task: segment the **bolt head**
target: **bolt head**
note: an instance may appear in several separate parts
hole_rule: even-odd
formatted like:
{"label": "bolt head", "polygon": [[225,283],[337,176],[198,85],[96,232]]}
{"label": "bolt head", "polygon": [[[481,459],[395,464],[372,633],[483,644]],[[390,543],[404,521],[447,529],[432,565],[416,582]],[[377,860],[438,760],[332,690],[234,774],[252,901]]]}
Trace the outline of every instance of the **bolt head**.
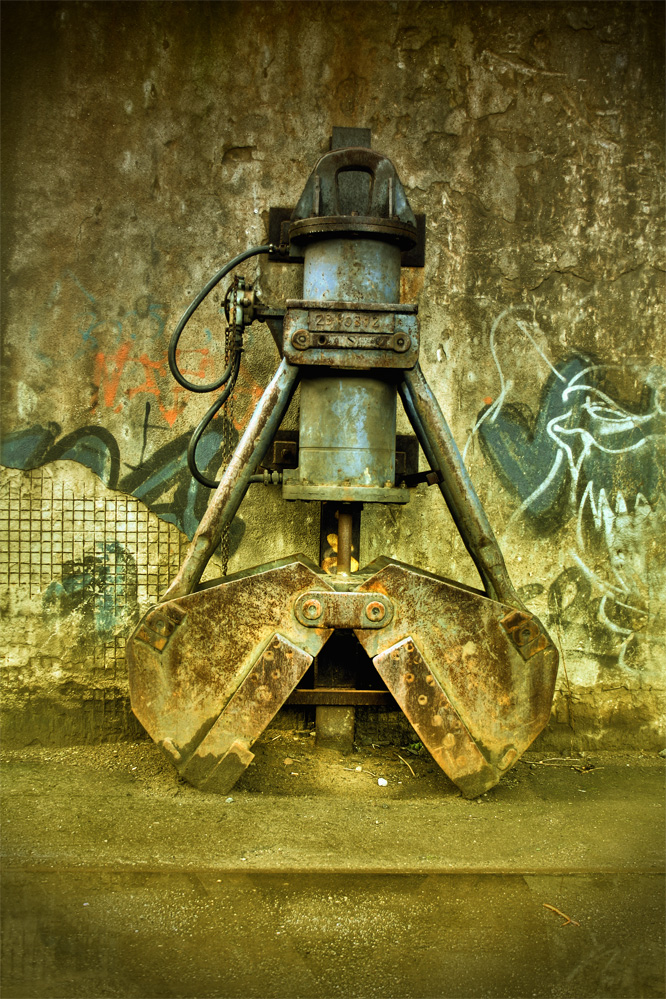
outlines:
{"label": "bolt head", "polygon": [[382,603],[378,601],[373,601],[367,605],[365,612],[366,616],[370,621],[375,622],[381,621],[385,617],[386,609]]}
{"label": "bolt head", "polygon": [[305,617],[310,620],[315,620],[321,616],[322,612],[322,607],[320,601],[315,599],[308,599],[303,605],[302,612]]}

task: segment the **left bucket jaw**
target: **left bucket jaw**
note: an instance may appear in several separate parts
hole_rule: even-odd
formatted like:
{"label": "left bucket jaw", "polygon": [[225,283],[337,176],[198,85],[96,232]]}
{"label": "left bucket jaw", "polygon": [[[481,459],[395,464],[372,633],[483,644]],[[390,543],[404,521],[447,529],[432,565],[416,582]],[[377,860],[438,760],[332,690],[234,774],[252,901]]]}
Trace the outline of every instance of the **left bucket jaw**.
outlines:
{"label": "left bucket jaw", "polygon": [[251,747],[300,680],[331,633],[331,629],[303,627],[291,611],[296,595],[309,588],[330,589],[324,575],[302,555],[286,561],[261,566],[152,608],[141,621],[127,645],[132,709],[155,742],[162,746],[182,776],[200,789],[224,794],[252,761]]}
{"label": "left bucket jaw", "polygon": [[356,630],[357,637],[430,754],[467,797],[475,797],[496,784],[542,730],[549,719],[558,665],[558,653],[540,622],[530,613],[499,603],[476,590],[383,557],[367,569],[377,569],[359,589],[380,594],[391,601],[395,611],[387,626],[379,630]]}

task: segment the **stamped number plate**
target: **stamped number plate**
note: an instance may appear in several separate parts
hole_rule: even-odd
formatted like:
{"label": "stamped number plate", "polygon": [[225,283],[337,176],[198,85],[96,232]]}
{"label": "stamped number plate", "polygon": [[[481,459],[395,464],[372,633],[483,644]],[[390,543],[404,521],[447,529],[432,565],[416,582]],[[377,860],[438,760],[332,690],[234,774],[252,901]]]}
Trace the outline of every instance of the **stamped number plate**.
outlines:
{"label": "stamped number plate", "polygon": [[284,323],[284,356],[291,364],[322,365],[357,369],[386,368],[410,368],[417,362],[419,349],[419,331],[415,305],[369,305],[365,308],[345,307],[345,303],[322,303],[289,301]]}
{"label": "stamped number plate", "polygon": [[309,330],[314,331],[331,331],[367,333],[393,333],[395,326],[395,313],[348,312],[326,311],[311,311],[309,315]]}

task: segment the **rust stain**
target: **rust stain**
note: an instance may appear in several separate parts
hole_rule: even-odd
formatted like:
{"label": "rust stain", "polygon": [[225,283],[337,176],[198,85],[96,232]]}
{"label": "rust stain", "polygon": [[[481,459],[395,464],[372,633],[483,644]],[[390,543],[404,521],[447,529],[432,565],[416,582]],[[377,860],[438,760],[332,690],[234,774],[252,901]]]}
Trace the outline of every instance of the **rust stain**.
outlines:
{"label": "rust stain", "polygon": [[413,268],[401,267],[400,284],[400,293],[401,301],[406,302],[413,302],[417,300],[423,290],[424,284],[424,268]]}

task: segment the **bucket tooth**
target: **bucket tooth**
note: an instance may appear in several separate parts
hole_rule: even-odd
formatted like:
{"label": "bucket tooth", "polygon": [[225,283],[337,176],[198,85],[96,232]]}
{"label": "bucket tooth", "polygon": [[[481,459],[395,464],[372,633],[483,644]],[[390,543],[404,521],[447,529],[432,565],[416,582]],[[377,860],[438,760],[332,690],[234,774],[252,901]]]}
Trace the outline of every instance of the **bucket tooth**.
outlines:
{"label": "bucket tooth", "polygon": [[201,745],[179,772],[189,783],[203,791],[222,794],[227,793],[233,786],[255,757],[243,742],[236,740],[218,754],[213,747],[207,753]]}
{"label": "bucket tooth", "polygon": [[359,630],[355,633],[423,742],[437,762],[467,797],[473,797],[493,786],[518,759],[548,722],[558,667],[558,653],[541,623],[531,613],[502,604],[471,588],[383,557],[370,567],[378,569],[359,589],[388,596],[395,608],[392,620],[382,630]]}
{"label": "bucket tooth", "polygon": [[232,787],[254,757],[250,747],[268,725],[301,678],[312,661],[312,657],[281,636],[276,634],[250,670],[205,737],[190,756],[178,766],[180,774],[192,784],[205,791],[225,793]]}

